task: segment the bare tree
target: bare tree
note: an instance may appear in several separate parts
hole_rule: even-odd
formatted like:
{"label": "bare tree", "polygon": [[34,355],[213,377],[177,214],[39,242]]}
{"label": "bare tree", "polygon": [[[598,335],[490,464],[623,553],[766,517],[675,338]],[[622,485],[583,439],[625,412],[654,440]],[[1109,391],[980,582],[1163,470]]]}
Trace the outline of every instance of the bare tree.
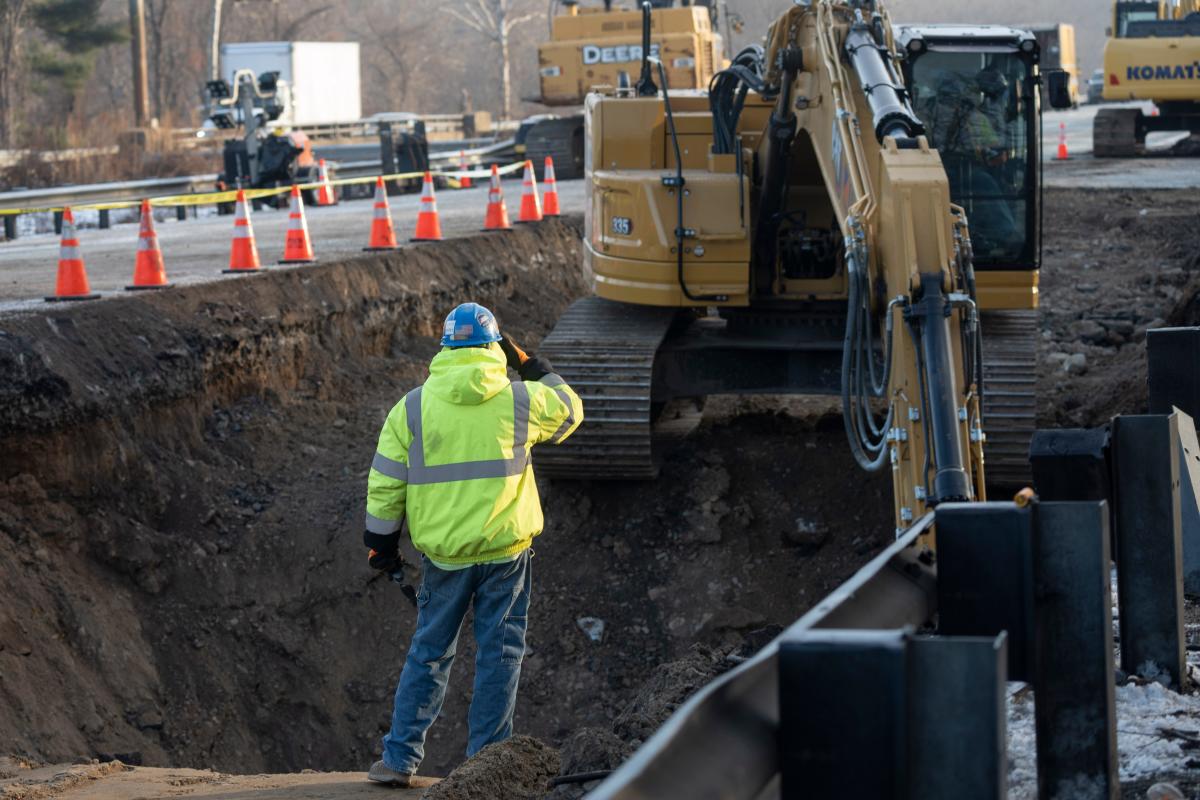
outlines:
{"label": "bare tree", "polygon": [[495,43],[499,49],[501,64],[502,112],[505,119],[512,115],[511,100],[512,90],[510,42],[510,34],[516,26],[533,19],[544,16],[544,11],[535,11],[513,16],[510,0],[461,0],[462,8],[448,7],[447,11],[465,25]]}
{"label": "bare tree", "polygon": [[23,38],[24,19],[28,4],[27,0],[0,0],[0,144],[6,147],[12,147],[15,141],[15,100],[20,96],[14,94],[15,87],[19,93],[20,77],[17,73],[20,67],[20,48]]}

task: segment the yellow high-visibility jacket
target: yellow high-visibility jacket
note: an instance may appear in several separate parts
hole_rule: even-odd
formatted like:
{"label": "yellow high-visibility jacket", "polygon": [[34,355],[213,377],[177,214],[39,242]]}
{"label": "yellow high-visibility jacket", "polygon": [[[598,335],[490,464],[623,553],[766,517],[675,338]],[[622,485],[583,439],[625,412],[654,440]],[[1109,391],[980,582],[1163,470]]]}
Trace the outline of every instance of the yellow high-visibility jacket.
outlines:
{"label": "yellow high-visibility jacket", "polygon": [[368,533],[383,536],[397,535],[406,517],[414,547],[438,563],[453,565],[481,563],[513,556],[527,548],[543,528],[543,516],[530,458],[530,447],[541,442],[560,443],[583,422],[582,400],[556,373],[547,374],[538,381],[509,382],[505,356],[497,344],[486,347],[444,348],[431,362],[429,379],[393,407],[381,431],[368,482],[366,526]]}

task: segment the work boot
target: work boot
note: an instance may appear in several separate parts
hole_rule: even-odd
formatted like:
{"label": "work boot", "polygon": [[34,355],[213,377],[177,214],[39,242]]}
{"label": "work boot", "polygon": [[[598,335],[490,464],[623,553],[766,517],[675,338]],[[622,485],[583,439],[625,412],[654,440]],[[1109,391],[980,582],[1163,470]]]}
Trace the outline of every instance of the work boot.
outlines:
{"label": "work boot", "polygon": [[389,767],[381,760],[374,763],[371,767],[368,774],[368,780],[397,787],[407,787],[410,785],[411,773],[402,773],[394,770]]}

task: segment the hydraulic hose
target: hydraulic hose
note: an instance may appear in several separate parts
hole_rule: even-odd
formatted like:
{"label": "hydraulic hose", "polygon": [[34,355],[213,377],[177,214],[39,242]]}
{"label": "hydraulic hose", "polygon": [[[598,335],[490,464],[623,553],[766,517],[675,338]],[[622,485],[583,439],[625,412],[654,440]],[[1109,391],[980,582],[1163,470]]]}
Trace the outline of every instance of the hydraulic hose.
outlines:
{"label": "hydraulic hose", "polygon": [[890,402],[883,422],[876,422],[870,403],[871,399],[885,396],[890,377],[894,338],[892,320],[893,308],[900,300],[894,300],[888,304],[884,362],[881,376],[876,377],[874,344],[870,329],[873,324],[866,289],[866,275],[852,243],[847,247],[846,264],[848,283],[847,314],[842,356],[841,393],[844,426],[852,454],[859,466],[868,471],[879,471],[888,459],[888,435],[893,423],[894,407]]}
{"label": "hydraulic hose", "polygon": [[751,89],[768,100],[776,94],[765,82],[763,61],[765,53],[760,45],[750,45],[740,51],[731,62],[730,66],[714,74],[709,84],[709,100],[714,132],[713,149],[714,154],[729,154],[735,152],[737,128],[746,95]]}

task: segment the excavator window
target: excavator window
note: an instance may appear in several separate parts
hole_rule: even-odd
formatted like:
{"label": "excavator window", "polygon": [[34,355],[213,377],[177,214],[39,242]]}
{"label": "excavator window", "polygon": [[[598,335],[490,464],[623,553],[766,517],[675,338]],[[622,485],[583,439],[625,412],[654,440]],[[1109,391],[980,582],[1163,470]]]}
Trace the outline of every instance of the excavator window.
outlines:
{"label": "excavator window", "polygon": [[916,59],[912,69],[913,108],[924,123],[931,143],[939,151],[949,180],[951,199],[966,210],[977,267],[1013,267],[1036,258],[1034,212],[1027,189],[1037,157],[1036,142],[1030,139],[1037,113],[1028,63],[1018,53],[931,51]]}
{"label": "excavator window", "polygon": [[1143,23],[1153,23],[1159,21],[1159,7],[1157,2],[1118,2],[1115,9],[1116,23],[1115,31],[1118,38],[1138,38],[1150,35]]}

